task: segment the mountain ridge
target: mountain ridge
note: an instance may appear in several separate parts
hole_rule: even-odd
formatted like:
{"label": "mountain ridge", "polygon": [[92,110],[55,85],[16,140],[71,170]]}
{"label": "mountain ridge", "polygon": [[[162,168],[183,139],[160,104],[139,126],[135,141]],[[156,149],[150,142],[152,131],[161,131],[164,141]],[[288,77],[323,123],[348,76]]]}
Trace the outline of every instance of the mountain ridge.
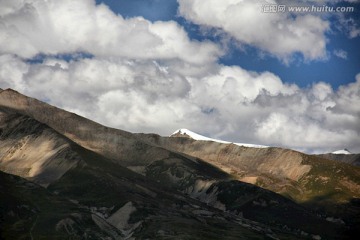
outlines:
{"label": "mountain ridge", "polygon": [[[137,139],[131,133],[121,130],[107,127],[73,113],[68,112],[35,99],[27,97],[11,89],[7,89],[0,93],[0,106],[14,110],[19,113],[29,116],[49,126],[61,134],[67,137],[73,141],[86,148],[104,155],[110,159],[122,161],[124,156],[127,156],[132,153],[120,153],[124,145],[138,145],[140,149],[143,144],[141,140]],[[149,153],[142,156],[152,155]],[[125,166],[127,163],[122,162]],[[141,162],[141,155],[139,160]]]}
{"label": "mountain ridge", "polygon": [[[20,224],[24,219],[22,215],[29,217],[28,225],[35,227],[32,233],[38,236],[47,233],[45,229],[49,228],[48,234],[68,234],[81,237],[88,228],[95,228],[90,234],[115,239],[129,238],[144,239],[152,238],[165,239],[178,237],[188,239],[237,239],[241,237],[247,239],[260,239],[266,236],[271,239],[306,239],[320,235],[328,239],[337,239],[350,229],[355,232],[358,226],[351,213],[341,211],[341,215],[320,211],[292,201],[291,197],[283,196],[255,185],[238,181],[236,174],[226,171],[208,159],[197,156],[186,150],[206,147],[203,153],[215,156],[212,149],[217,149],[227,160],[222,163],[234,164],[232,153],[247,150],[247,156],[253,156],[254,161],[263,161],[266,154],[285,153],[282,161],[274,160],[273,174],[263,163],[262,171],[269,174],[287,176],[296,180],[303,179],[303,172],[281,162],[298,153],[290,150],[274,148],[253,149],[233,144],[225,144],[175,137],[171,138],[150,134],[134,134],[124,131],[105,127],[92,121],[9,90],[0,92],[0,142],[3,146],[0,161],[0,166],[4,170],[12,156],[16,155],[15,163],[36,166],[26,156],[25,146],[42,138],[45,142],[58,141],[45,149],[40,149],[41,144],[30,145],[48,160],[40,161],[41,170],[62,170],[55,164],[57,160],[53,156],[58,157],[64,162],[72,161],[71,155],[56,154],[65,148],[74,152],[76,164],[42,185],[50,194],[66,199],[74,204],[74,210],[60,216],[53,216],[50,210],[40,209],[41,215],[22,210],[18,213],[15,223]],[[13,205],[8,201],[1,205],[0,214],[11,215],[21,204],[20,193],[15,190],[12,194],[20,205]],[[314,171],[306,168],[313,160],[300,158],[292,161],[306,167],[304,172]],[[0,185],[1,198],[5,199],[10,187]],[[42,184],[42,180],[33,176],[21,175],[29,180]],[[336,223],[326,220],[328,216],[344,219]],[[40,201],[35,195],[27,194],[29,201]],[[237,164],[238,170],[247,170],[246,165]],[[20,234],[16,229],[11,228],[10,234]],[[251,167],[248,162],[249,169],[255,170],[260,167],[255,165]],[[350,178],[347,184],[356,187]],[[348,209],[357,213],[352,204]],[[49,216],[53,225],[47,225]],[[9,186],[18,183],[10,181]],[[272,179],[265,173],[264,178]],[[64,226],[57,230],[55,226]],[[72,232],[65,229],[77,229]],[[344,168],[345,173],[351,171]],[[24,187],[29,184],[25,180]],[[6,227],[11,222],[5,222]]]}

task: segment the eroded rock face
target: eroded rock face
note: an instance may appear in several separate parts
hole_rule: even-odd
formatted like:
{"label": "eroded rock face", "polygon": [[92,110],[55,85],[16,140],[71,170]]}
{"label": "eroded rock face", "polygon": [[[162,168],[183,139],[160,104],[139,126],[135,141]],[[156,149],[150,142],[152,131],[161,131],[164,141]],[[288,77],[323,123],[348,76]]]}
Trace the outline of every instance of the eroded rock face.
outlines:
{"label": "eroded rock face", "polygon": [[58,179],[65,173],[79,163],[80,159],[78,155],[71,149],[71,143],[56,132],[44,125],[28,117],[0,110],[0,169],[5,172],[13,174],[35,181],[41,185],[46,186]]}

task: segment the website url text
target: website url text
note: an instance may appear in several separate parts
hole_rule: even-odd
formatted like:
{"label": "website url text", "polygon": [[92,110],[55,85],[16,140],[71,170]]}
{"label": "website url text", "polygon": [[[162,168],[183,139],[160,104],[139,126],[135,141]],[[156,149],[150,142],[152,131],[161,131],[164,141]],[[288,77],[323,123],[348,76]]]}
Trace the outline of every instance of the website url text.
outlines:
{"label": "website url text", "polygon": [[274,4],[268,4],[262,6],[262,12],[267,13],[271,13],[292,12],[320,12],[335,12],[343,12],[341,13],[348,12],[354,12],[355,8],[353,7],[338,7],[324,6],[326,5],[320,6],[313,5],[311,6],[290,6]]}

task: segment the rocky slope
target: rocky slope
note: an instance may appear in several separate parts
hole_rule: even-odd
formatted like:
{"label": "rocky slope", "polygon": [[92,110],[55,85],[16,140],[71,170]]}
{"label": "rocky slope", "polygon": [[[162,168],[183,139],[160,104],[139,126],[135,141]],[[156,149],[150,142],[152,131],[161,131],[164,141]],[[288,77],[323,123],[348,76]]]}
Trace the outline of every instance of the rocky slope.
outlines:
{"label": "rocky slope", "polygon": [[[124,131],[108,128],[81,117],[25,96],[11,90],[0,91],[0,167],[2,171],[22,177],[1,173],[2,180],[0,186],[1,201],[0,214],[2,236],[8,239],[32,238],[37,239],[52,235],[59,238],[110,239],[262,239],[321,239],[344,239],[357,229],[357,223],[352,215],[360,212],[353,206],[343,205],[344,209],[352,209],[350,213],[343,215],[345,211],[339,211],[338,216],[308,208],[273,192],[254,185],[238,181],[245,171],[261,172],[261,176],[268,181],[278,180],[275,175],[281,176],[283,183],[298,183],[318,167],[312,164],[312,159],[302,158],[301,154],[288,164],[284,163],[293,154],[290,150],[268,149],[264,152],[252,150],[243,155],[251,158],[254,164],[244,162],[237,164],[229,153],[236,152],[232,145],[229,149],[220,145],[195,144],[191,139],[177,138],[165,138],[155,135],[132,134]],[[278,150],[284,154],[282,159],[275,159],[269,165],[265,160],[278,154]],[[197,158],[198,147],[208,158]],[[354,185],[354,179],[350,178],[344,184],[349,186]],[[209,157],[220,155],[225,157],[213,160]],[[239,173],[225,169],[233,166]],[[323,175],[313,173],[317,178]],[[291,168],[296,165],[297,171]]]}
{"label": "rocky slope", "polygon": [[[340,203],[347,202],[353,199],[360,198],[360,168],[355,167],[351,167],[345,164],[333,161],[287,149],[277,148],[272,147],[266,148],[245,147],[232,144],[226,144],[217,142],[196,140],[175,134],[171,137],[161,137],[157,135],[145,134],[140,134],[142,138],[171,150],[183,153],[206,161],[228,173],[238,180],[254,184],[279,193],[299,202],[315,202],[328,201],[332,200]],[[329,196],[324,198],[321,196]]]}
{"label": "rocky slope", "polygon": [[20,176],[35,181],[41,185],[45,186],[58,179],[66,172],[77,165],[80,161],[78,154],[71,150],[71,146],[70,142],[55,131],[40,123],[35,120],[25,116],[0,110],[0,170]]}

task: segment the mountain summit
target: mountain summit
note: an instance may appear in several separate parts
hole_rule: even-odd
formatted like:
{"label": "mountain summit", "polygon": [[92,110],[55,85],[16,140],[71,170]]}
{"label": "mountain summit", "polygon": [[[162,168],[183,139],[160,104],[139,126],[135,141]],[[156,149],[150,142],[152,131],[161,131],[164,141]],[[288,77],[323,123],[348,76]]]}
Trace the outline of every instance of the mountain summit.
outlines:
{"label": "mountain summit", "polygon": [[340,150],[332,152],[332,154],[352,154],[349,150],[345,148],[345,149]]}
{"label": "mountain summit", "polygon": [[184,128],[176,130],[172,135],[171,133],[170,137],[181,137],[183,136],[191,138],[195,140],[208,141],[216,142],[220,143],[229,144],[234,144],[240,146],[256,148],[268,148],[269,146],[260,145],[244,143],[237,143],[226,141],[210,138],[191,131],[187,129]]}

